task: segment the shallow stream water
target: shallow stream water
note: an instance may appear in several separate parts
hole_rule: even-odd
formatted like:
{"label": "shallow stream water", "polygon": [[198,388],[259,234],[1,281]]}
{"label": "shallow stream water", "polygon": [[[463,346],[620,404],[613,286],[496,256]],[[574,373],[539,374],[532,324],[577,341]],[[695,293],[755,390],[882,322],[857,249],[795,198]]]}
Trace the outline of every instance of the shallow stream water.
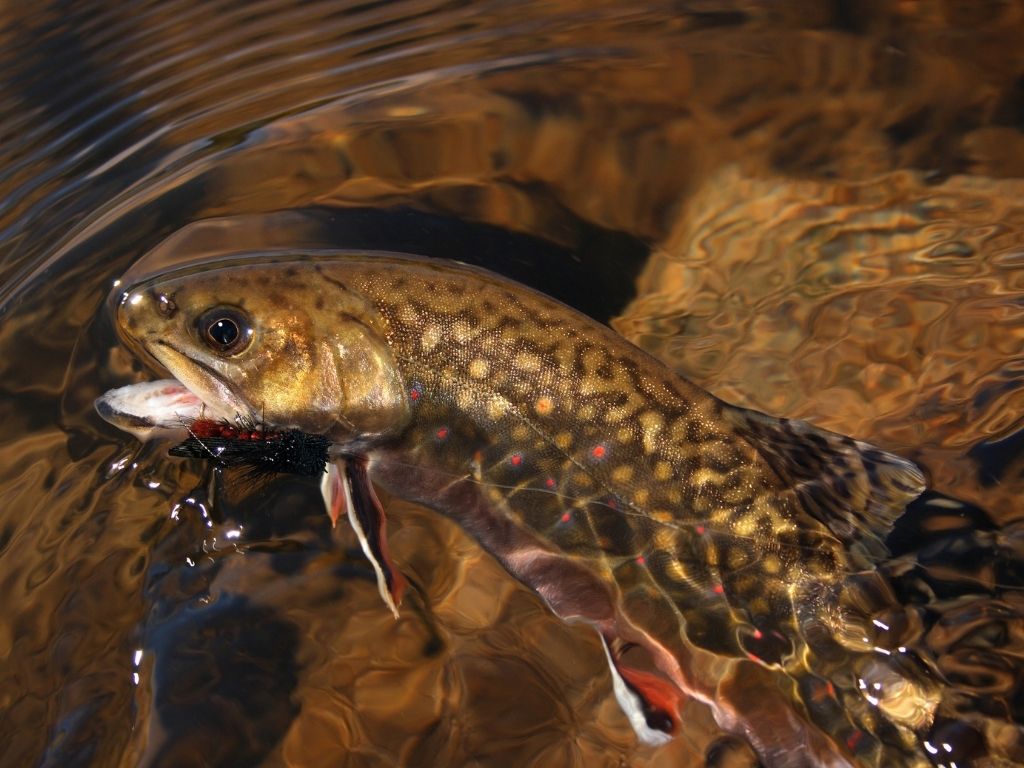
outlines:
{"label": "shallow stream water", "polygon": [[[8,4],[0,12],[0,638],[0,764],[60,766],[564,766],[751,764],[750,752],[721,733],[704,707],[688,705],[683,736],[661,751],[639,745],[615,702],[600,646],[591,630],[559,623],[457,528],[431,512],[387,499],[395,560],[415,579],[423,599],[395,622],[377,595],[372,572],[347,527],[331,530],[315,487],[290,480],[251,490],[116,431],[95,416],[92,400],[108,388],[152,377],[120,347],[104,307],[115,280],[142,256],[156,263],[250,251],[359,248],[420,253],[478,263],[543,290],[605,322],[721,398],[865,439],[918,461],[942,503],[920,504],[892,544],[921,558],[940,619],[924,639],[973,699],[1022,719],[1020,562],[1024,444],[1024,3],[994,0],[577,2],[168,2]],[[987,596],[982,621],[947,608],[966,582]],[[1001,531],[987,550],[976,541],[977,531]],[[965,766],[973,742],[951,737]]]}

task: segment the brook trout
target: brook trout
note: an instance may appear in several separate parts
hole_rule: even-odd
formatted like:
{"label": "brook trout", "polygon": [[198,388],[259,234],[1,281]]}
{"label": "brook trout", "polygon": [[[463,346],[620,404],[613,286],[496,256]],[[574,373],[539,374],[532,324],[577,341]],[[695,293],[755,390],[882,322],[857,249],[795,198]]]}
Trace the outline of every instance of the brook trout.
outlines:
{"label": "brook trout", "polygon": [[386,520],[369,479],[399,496],[427,505],[457,521],[516,578],[535,590],[557,616],[593,626],[606,646],[616,696],[640,739],[658,745],[678,731],[681,697],[692,696],[710,706],[722,728],[746,737],[767,766],[929,765],[919,745],[941,701],[940,688],[921,661],[897,643],[899,607],[872,564],[886,553],[881,541],[906,504],[925,489],[922,474],[913,463],[838,434],[728,405],[692,384],[608,328],[544,295],[480,269],[439,261],[389,255],[355,254],[330,260],[254,261],[167,273],[128,288],[118,297],[117,325],[127,342],[168,370],[208,413],[328,437],[336,459],[324,477],[324,493],[335,517],[346,509],[379,576],[382,597],[396,611],[406,581],[387,551]]}

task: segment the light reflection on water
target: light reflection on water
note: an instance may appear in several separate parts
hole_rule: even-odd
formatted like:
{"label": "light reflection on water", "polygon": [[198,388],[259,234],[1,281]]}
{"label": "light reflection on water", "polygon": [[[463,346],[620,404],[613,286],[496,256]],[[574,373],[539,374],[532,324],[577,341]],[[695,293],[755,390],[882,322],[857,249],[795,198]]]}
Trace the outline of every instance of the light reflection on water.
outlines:
{"label": "light reflection on water", "polygon": [[[1017,3],[786,3],[696,1],[682,4],[502,3],[285,4],[191,3],[9,6],[0,15],[4,87],[0,94],[0,389],[4,429],[0,451],[0,707],[4,765],[282,764],[297,765],[652,765],[721,763],[730,749],[702,706],[687,704],[685,736],[660,753],[639,747],[613,700],[601,650],[589,631],[556,622],[459,531],[430,513],[391,501],[395,557],[419,582],[425,601],[393,622],[347,529],[330,530],[313,489],[283,482],[254,500],[108,428],[91,411],[94,396],[144,375],[117,343],[101,305],[114,280],[157,245],[167,257],[262,249],[368,247],[424,252],[483,263],[582,307],[725,399],[812,421],[902,452],[922,463],[938,492],[965,499],[1004,523],[1021,519],[1024,346],[1021,75],[1015,63],[1024,17]],[[925,522],[956,537],[903,532],[922,556],[891,566],[903,599],[942,608],[924,639],[958,684],[1013,707],[1020,673],[998,650],[1021,629],[1018,592],[962,605],[959,594],[1021,578],[1013,557],[978,562],[978,551],[1020,552],[1019,532],[987,533],[974,512],[932,506]],[[970,740],[953,724],[946,729],[957,749]]]}

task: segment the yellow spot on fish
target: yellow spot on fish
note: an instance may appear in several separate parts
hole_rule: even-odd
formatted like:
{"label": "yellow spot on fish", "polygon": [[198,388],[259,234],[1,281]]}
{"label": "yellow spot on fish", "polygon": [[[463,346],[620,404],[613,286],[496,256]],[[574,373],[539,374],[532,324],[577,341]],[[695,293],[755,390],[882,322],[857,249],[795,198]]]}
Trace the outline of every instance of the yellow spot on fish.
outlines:
{"label": "yellow spot on fish", "polygon": [[581,488],[587,488],[593,485],[593,480],[588,473],[581,472],[574,473],[571,479],[573,483]]}
{"label": "yellow spot on fish", "polygon": [[425,352],[429,352],[435,348],[441,339],[441,334],[439,328],[433,324],[428,324],[423,330],[420,339],[420,343],[421,349]]}
{"label": "yellow spot on fish", "polygon": [[665,481],[670,479],[672,475],[672,467],[667,461],[659,461],[655,464],[654,471],[654,478],[658,481]]}
{"label": "yellow spot on fish", "polygon": [[681,503],[682,499],[682,494],[677,488],[671,488],[667,490],[665,495],[668,502],[672,504],[677,504]]}
{"label": "yellow spot on fish", "polygon": [[399,308],[399,317],[402,323],[414,327],[422,327],[419,314],[411,304],[402,304]]}
{"label": "yellow spot on fish", "polygon": [[456,395],[456,402],[459,408],[466,412],[470,412],[477,404],[477,397],[475,393],[469,389],[462,387],[457,390]]}
{"label": "yellow spot on fish", "polygon": [[459,343],[465,343],[469,341],[473,338],[473,330],[469,323],[463,320],[459,320],[454,322],[451,329],[454,339]]}
{"label": "yellow spot on fish", "polygon": [[734,530],[737,535],[748,537],[753,536],[756,532],[756,521],[753,515],[747,514],[738,517],[735,524]]}
{"label": "yellow spot on fish", "polygon": [[530,430],[525,424],[517,424],[511,431],[511,436],[512,440],[518,443],[526,440],[530,435]]}
{"label": "yellow spot on fish", "polygon": [[738,505],[748,501],[752,494],[752,487],[748,484],[741,484],[731,488],[726,488],[721,491],[721,499],[729,504]]}
{"label": "yellow spot on fish", "polygon": [[487,405],[487,412],[488,416],[492,421],[496,421],[502,418],[506,413],[508,409],[508,404],[503,398],[492,398]]}
{"label": "yellow spot on fish", "polygon": [[554,409],[554,402],[549,396],[542,396],[537,398],[534,404],[534,408],[536,413],[541,416],[547,416],[551,414]]}
{"label": "yellow spot on fish", "polygon": [[654,411],[646,411],[639,416],[639,422],[641,426],[644,451],[648,454],[654,453],[657,449],[660,436],[664,426],[664,421],[662,416],[658,413]]}
{"label": "yellow spot on fish", "polygon": [[562,432],[554,437],[555,446],[562,450],[567,450],[572,446],[573,440],[572,434],[568,432]]}
{"label": "yellow spot on fish", "polygon": [[651,517],[658,522],[663,523],[670,523],[674,521],[674,517],[670,512],[663,510],[658,510],[651,513]]}
{"label": "yellow spot on fish", "polygon": [[649,497],[649,490],[642,488],[635,490],[633,497],[633,501],[638,505],[644,505],[647,501]]}
{"label": "yellow spot on fish", "polygon": [[626,484],[631,481],[633,476],[634,471],[632,466],[627,464],[616,467],[611,473],[611,477],[614,482]]}
{"label": "yellow spot on fish", "polygon": [[586,371],[591,371],[602,365],[607,360],[607,355],[601,350],[596,348],[592,348],[585,351],[582,357],[582,363]]}
{"label": "yellow spot on fish", "polygon": [[695,485],[717,484],[722,481],[723,477],[720,473],[708,468],[700,468],[694,472],[690,482]]}
{"label": "yellow spot on fish", "polygon": [[617,431],[616,435],[617,439],[620,443],[628,443],[632,440],[633,434],[632,429],[628,427],[624,427]]}
{"label": "yellow spot on fish", "polygon": [[[659,549],[664,550],[670,550],[674,543],[675,531],[666,527],[655,529],[653,536],[654,546]],[[663,517],[668,514],[663,510],[656,510],[651,512],[651,516],[657,519],[659,516]]]}
{"label": "yellow spot on fish", "polygon": [[539,356],[529,352],[521,351],[514,357],[514,366],[525,372],[534,373],[539,372],[543,366],[543,362]]}
{"label": "yellow spot on fish", "polygon": [[469,363],[468,372],[471,377],[475,379],[482,379],[486,377],[489,371],[489,367],[488,362],[480,358],[475,358]]}
{"label": "yellow spot on fish", "polygon": [[709,516],[716,528],[726,528],[732,523],[733,507],[715,507]]}

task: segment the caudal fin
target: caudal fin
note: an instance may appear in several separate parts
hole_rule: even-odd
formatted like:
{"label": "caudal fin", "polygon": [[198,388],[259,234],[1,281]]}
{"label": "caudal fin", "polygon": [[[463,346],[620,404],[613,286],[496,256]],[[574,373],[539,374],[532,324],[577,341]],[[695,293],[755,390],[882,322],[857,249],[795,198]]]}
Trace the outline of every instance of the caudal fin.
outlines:
{"label": "caudal fin", "polygon": [[926,483],[922,472],[914,463],[866,443],[816,427],[803,421],[775,418],[759,412],[726,405],[722,414],[758,451],[780,478],[794,490],[806,510],[824,524],[853,551],[876,561],[888,555],[883,541],[908,503],[924,491]]}

